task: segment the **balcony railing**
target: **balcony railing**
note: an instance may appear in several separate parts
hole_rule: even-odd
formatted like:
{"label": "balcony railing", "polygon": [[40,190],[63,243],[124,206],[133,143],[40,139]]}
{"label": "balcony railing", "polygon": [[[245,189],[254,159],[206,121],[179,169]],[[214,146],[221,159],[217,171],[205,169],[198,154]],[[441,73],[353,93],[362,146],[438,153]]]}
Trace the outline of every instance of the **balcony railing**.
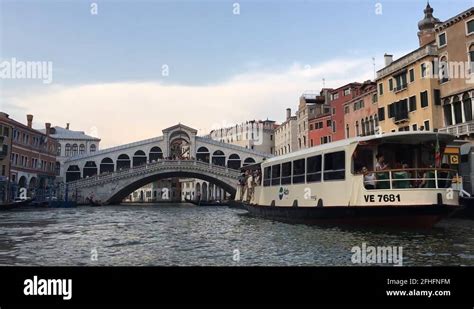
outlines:
{"label": "balcony railing", "polygon": [[395,87],[394,90],[395,93],[399,92],[407,88],[407,84],[406,83]]}
{"label": "balcony railing", "polygon": [[399,112],[395,114],[394,121],[396,123],[407,121],[409,120],[408,111],[404,112]]}
{"label": "balcony railing", "polygon": [[454,135],[458,137],[464,135],[474,134],[474,121],[468,121],[470,122],[466,122],[441,128],[438,131],[442,133],[448,133]]}

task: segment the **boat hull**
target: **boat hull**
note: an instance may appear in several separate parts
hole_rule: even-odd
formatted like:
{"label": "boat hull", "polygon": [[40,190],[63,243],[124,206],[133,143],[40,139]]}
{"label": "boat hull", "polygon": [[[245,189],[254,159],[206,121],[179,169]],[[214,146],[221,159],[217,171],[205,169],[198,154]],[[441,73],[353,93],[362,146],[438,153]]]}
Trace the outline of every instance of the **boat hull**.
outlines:
{"label": "boat hull", "polygon": [[392,206],[342,206],[320,207],[282,207],[251,205],[244,203],[240,203],[250,214],[259,217],[290,223],[315,224],[338,225],[342,224],[353,225],[392,227],[430,228],[443,218],[448,216],[460,208],[459,206],[445,205],[401,206],[402,205]]}

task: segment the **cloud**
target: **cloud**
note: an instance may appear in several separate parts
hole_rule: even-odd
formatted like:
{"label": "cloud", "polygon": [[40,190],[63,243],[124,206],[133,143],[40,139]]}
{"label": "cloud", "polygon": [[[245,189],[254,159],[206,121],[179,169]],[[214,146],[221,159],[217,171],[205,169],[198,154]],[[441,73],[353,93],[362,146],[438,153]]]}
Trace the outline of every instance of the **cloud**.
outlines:
{"label": "cloud", "polygon": [[[50,122],[54,125],[64,126],[71,122],[71,129],[97,133],[102,139],[102,148],[162,135],[161,130],[179,122],[198,129],[201,135],[206,134],[213,128],[238,123],[252,119],[271,119],[280,122],[284,120],[285,110],[288,106],[295,112],[301,94],[309,89],[319,90],[323,86],[322,81],[324,77],[326,87],[339,87],[347,83],[355,81],[362,82],[373,77],[373,67],[371,57],[351,60],[338,59],[318,64],[309,64],[295,63],[286,69],[277,71],[251,71],[237,75],[228,80],[208,85],[193,86],[155,82],[128,82],[76,85],[72,86],[54,85],[45,89],[36,89],[27,93],[8,94],[8,105],[15,106],[17,110],[35,115],[35,123],[43,128],[45,122]],[[25,118],[24,114],[13,114],[20,121]]]}

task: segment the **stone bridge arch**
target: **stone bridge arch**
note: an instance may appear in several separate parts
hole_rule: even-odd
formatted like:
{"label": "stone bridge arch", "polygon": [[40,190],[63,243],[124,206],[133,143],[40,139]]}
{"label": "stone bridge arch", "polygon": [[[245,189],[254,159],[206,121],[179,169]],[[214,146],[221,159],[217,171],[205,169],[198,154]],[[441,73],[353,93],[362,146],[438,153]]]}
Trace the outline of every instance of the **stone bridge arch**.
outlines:
{"label": "stone bridge arch", "polygon": [[133,182],[125,185],[117,190],[116,191],[107,201],[102,201],[108,204],[117,204],[136,190],[144,186],[145,185],[155,181],[171,178],[194,178],[206,181],[212,184],[214,184],[222,188],[226,192],[230,194],[232,198],[235,196],[236,191],[236,187],[224,181],[212,176],[206,175],[202,173],[185,171],[177,171],[173,172],[162,172],[147,176]]}
{"label": "stone bridge arch", "polygon": [[98,175],[91,177],[74,181],[68,184],[68,193],[71,199],[77,199],[80,203],[86,201],[86,198],[91,197],[95,200],[99,200],[106,204],[119,203],[126,197],[134,191],[147,184],[158,180],[176,177],[179,178],[194,178],[206,181],[216,185],[234,197],[238,183],[239,171],[194,160],[177,161],[173,160],[164,160],[159,162],[144,165],[139,167],[127,169],[104,175]]}

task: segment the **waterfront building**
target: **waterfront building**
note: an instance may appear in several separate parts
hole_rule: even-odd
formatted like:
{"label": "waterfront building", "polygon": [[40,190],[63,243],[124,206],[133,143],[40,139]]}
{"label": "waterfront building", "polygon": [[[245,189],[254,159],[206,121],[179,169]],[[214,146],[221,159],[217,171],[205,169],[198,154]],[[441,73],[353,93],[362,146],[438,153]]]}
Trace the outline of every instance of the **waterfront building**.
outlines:
{"label": "waterfront building", "polygon": [[227,198],[225,191],[217,185],[198,179],[180,179],[181,189],[181,201],[190,200],[199,200],[199,199],[204,201],[209,200],[222,200]]}
{"label": "waterfront building", "polygon": [[[56,155],[57,155],[56,171],[58,175],[64,175],[64,163],[68,158],[80,155],[89,154],[93,153],[99,150],[99,144],[101,140],[100,138],[86,135],[84,131],[75,131],[70,129],[70,125],[68,122],[66,128],[55,126],[50,128],[49,132],[50,136],[56,140],[59,144]],[[46,133],[46,129],[42,129],[41,132]]]}
{"label": "waterfront building", "polygon": [[376,80],[378,91],[378,120],[383,133],[399,131],[420,130],[429,131],[443,127],[440,87],[436,74],[437,60],[437,50],[434,33],[435,27],[440,24],[439,20],[433,16],[433,10],[428,4],[424,11],[425,17],[418,24],[419,30],[418,34],[420,47],[394,61],[392,55],[384,54],[385,67],[378,71]]}
{"label": "waterfront building", "polygon": [[33,115],[27,115],[27,126],[21,123],[12,119],[6,113],[0,113],[0,119],[12,128],[12,135],[10,159],[10,172],[9,179],[13,196],[16,196],[19,188],[27,188],[29,197],[34,194],[36,189],[44,189],[53,185],[56,177],[56,155],[59,144],[56,140],[49,135],[50,123],[45,124],[46,134],[32,128]]}
{"label": "waterfront building", "polygon": [[447,132],[463,139],[473,140],[474,128],[472,101],[474,96],[474,8],[472,7],[467,10],[436,26],[435,30],[436,36],[436,45],[439,57],[440,63],[445,70],[440,78],[441,101],[443,110],[444,122],[439,132]]}
{"label": "waterfront building", "polygon": [[345,138],[350,138],[360,136],[365,136],[374,134],[377,132],[378,122],[378,117],[377,90],[376,83],[369,80],[365,82],[360,86],[359,95],[356,96],[351,100],[344,104],[344,122]]}
{"label": "waterfront building", "polygon": [[345,138],[344,123],[344,104],[357,96],[361,84],[356,82],[347,84],[336,89],[327,89],[328,97],[327,95],[328,100],[323,109],[312,117],[309,122],[309,136],[310,146],[314,146],[340,140]]}
{"label": "waterfront building", "polygon": [[328,102],[328,89],[323,89],[320,93],[314,92],[307,92],[301,95],[299,103],[298,110],[296,114],[297,118],[297,144],[298,150],[307,148],[311,146],[309,141],[310,123],[309,125],[310,120],[321,115],[326,114],[330,107],[325,103]]}
{"label": "waterfront building", "polygon": [[[9,198],[9,192],[8,188],[9,186],[10,164],[11,151],[12,139],[12,127],[6,120],[5,122],[5,117],[1,116],[0,119],[0,204],[8,202]],[[5,113],[0,113],[1,114]]]}
{"label": "waterfront building", "polygon": [[148,184],[132,192],[128,197],[127,201],[132,202],[177,202],[181,201],[180,197],[181,193],[180,181],[176,178],[165,179],[156,181]]}
{"label": "waterfront building", "polygon": [[289,153],[298,149],[297,134],[297,116],[291,115],[291,109],[287,107],[286,112],[286,120],[279,126],[274,130],[275,142],[275,155],[281,155]]}
{"label": "waterfront building", "polygon": [[252,120],[224,128],[215,129],[210,132],[209,137],[220,142],[231,144],[268,154],[273,154],[275,147],[274,130],[276,126],[275,121],[270,120]]}

